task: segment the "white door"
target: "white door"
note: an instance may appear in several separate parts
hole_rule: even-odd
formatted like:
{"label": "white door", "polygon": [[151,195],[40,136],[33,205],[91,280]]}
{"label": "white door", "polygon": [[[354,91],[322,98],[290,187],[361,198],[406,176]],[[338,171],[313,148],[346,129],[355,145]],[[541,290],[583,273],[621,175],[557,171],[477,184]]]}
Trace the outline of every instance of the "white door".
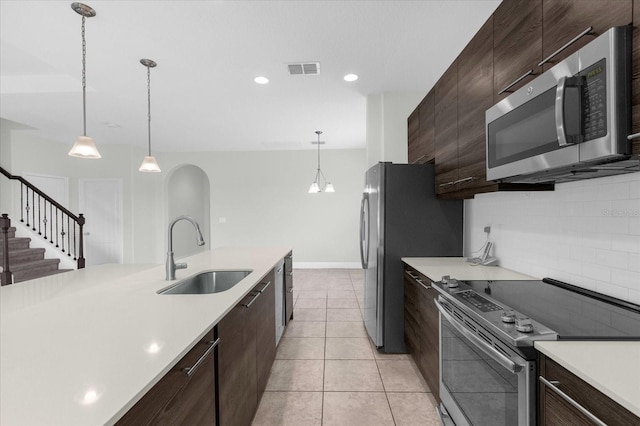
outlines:
{"label": "white door", "polygon": [[86,217],[86,223],[84,227],[84,238],[86,266],[109,263],[123,263],[122,214],[122,183],[120,179],[80,179],[79,184],[79,211]]}

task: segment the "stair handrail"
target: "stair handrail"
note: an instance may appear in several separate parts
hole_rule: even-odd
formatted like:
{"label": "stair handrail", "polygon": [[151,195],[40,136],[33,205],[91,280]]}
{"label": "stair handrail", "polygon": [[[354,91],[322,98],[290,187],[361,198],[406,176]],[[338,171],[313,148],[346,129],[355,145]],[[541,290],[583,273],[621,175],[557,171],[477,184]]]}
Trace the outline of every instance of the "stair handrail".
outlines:
{"label": "stair handrail", "polygon": [[7,177],[9,179],[18,181],[37,194],[70,218],[77,224],[79,229],[77,265],[79,270],[85,267],[86,261],[84,257],[83,238],[83,227],[85,223],[85,218],[81,212],[77,216],[38,188],[27,180],[20,176],[14,175],[10,173],[0,166],[0,173]]}

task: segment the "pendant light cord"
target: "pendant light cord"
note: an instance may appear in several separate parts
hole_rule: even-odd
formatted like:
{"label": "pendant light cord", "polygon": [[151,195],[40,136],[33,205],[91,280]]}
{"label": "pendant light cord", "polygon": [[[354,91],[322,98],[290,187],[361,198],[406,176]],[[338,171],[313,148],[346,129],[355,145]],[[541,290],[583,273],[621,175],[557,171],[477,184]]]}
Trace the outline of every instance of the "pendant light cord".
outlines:
{"label": "pendant light cord", "polygon": [[83,136],[87,136],[86,127],[86,51],[85,28],[85,17],[83,14],[82,19],[81,29],[82,41],[82,82],[83,104]]}
{"label": "pendant light cord", "polygon": [[147,72],[148,94],[148,155],[151,156],[151,111],[150,78],[150,68],[151,67],[147,66]]}

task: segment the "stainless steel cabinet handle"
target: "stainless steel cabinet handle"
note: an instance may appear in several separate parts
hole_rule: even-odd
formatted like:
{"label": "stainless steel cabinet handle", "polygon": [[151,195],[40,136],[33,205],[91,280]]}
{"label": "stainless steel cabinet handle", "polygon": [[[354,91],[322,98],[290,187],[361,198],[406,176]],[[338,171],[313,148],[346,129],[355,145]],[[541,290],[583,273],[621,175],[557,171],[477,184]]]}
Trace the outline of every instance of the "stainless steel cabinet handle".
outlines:
{"label": "stainless steel cabinet handle", "polygon": [[293,293],[293,288],[290,289],[286,291],[289,293]]}
{"label": "stainless steel cabinet handle", "polygon": [[627,139],[629,140],[640,139],[640,133],[636,133],[634,134],[628,135]]}
{"label": "stainless steel cabinet handle", "polygon": [[514,374],[520,372],[524,366],[516,363],[495,349],[490,345],[457,323],[457,320],[453,318],[437,300],[434,300],[435,305],[440,313],[456,330],[462,334],[472,343],[484,352],[500,365]]}
{"label": "stainless steel cabinet handle", "polygon": [[250,308],[250,307],[255,301],[262,293],[259,290],[258,293],[256,293],[249,303],[242,305],[246,308]]}
{"label": "stainless steel cabinet handle", "polygon": [[216,339],[218,340],[207,342],[212,345],[205,351],[205,352],[196,362],[192,367],[184,368],[181,370],[186,373],[189,377],[193,375],[198,367],[201,365],[204,360],[218,345],[220,341],[220,338]]}
{"label": "stainless steel cabinet handle", "polygon": [[442,187],[449,186],[454,184],[454,182],[452,181],[444,183],[443,183],[438,186]]}
{"label": "stainless steel cabinet handle", "polygon": [[293,271],[290,271],[288,275],[291,276],[293,276]]}
{"label": "stainless steel cabinet handle", "polygon": [[453,182],[454,185],[457,184],[465,182],[474,180],[476,178],[474,177],[465,177],[467,178],[460,179]]}
{"label": "stainless steel cabinet handle", "polygon": [[497,95],[499,95],[510,90],[513,86],[517,84],[525,78],[534,73],[533,69],[530,69],[524,74],[508,85],[498,92]]}
{"label": "stainless steel cabinet handle", "polygon": [[550,55],[539,63],[538,62],[538,66],[542,66],[568,47],[584,36],[590,34],[594,28],[590,27],[589,27],[583,31],[564,45]]}
{"label": "stainless steel cabinet handle", "polygon": [[422,155],[422,156],[413,161],[412,164],[416,164],[417,163],[421,160],[427,156],[428,155]]}
{"label": "stainless steel cabinet handle", "polygon": [[260,291],[259,289],[259,293],[263,293],[266,289],[271,283],[271,281],[268,281]]}
{"label": "stainless steel cabinet handle", "polygon": [[406,270],[405,273],[411,277],[411,278],[415,280],[419,279],[420,278],[416,275],[414,275],[410,272],[412,271]]}
{"label": "stainless steel cabinet handle", "polygon": [[279,274],[281,272],[283,268],[281,267],[277,269],[276,273]]}
{"label": "stainless steel cabinet handle", "polygon": [[432,288],[424,283],[420,278],[420,277],[411,273],[411,271],[407,270],[404,272],[408,275],[425,289],[428,290]]}
{"label": "stainless steel cabinet handle", "polygon": [[606,423],[601,420],[561,390],[555,385],[561,384],[557,381],[550,381],[539,375],[539,379],[547,388],[551,390],[579,411],[586,416],[592,421],[598,425],[603,426],[607,426]]}

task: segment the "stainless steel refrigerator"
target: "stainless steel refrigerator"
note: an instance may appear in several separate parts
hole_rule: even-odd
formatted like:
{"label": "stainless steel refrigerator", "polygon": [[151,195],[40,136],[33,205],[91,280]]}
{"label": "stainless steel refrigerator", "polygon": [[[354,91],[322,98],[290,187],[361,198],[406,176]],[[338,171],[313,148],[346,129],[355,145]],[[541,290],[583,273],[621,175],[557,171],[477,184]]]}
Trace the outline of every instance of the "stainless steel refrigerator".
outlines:
{"label": "stainless steel refrigerator", "polygon": [[401,257],[440,257],[463,256],[463,204],[461,200],[439,200],[435,194],[435,174],[433,165],[396,164],[381,162],[370,168],[366,173],[360,217],[360,249],[365,278],[363,315],[366,328],[371,339],[381,353],[406,353],[404,337],[404,284]]}

